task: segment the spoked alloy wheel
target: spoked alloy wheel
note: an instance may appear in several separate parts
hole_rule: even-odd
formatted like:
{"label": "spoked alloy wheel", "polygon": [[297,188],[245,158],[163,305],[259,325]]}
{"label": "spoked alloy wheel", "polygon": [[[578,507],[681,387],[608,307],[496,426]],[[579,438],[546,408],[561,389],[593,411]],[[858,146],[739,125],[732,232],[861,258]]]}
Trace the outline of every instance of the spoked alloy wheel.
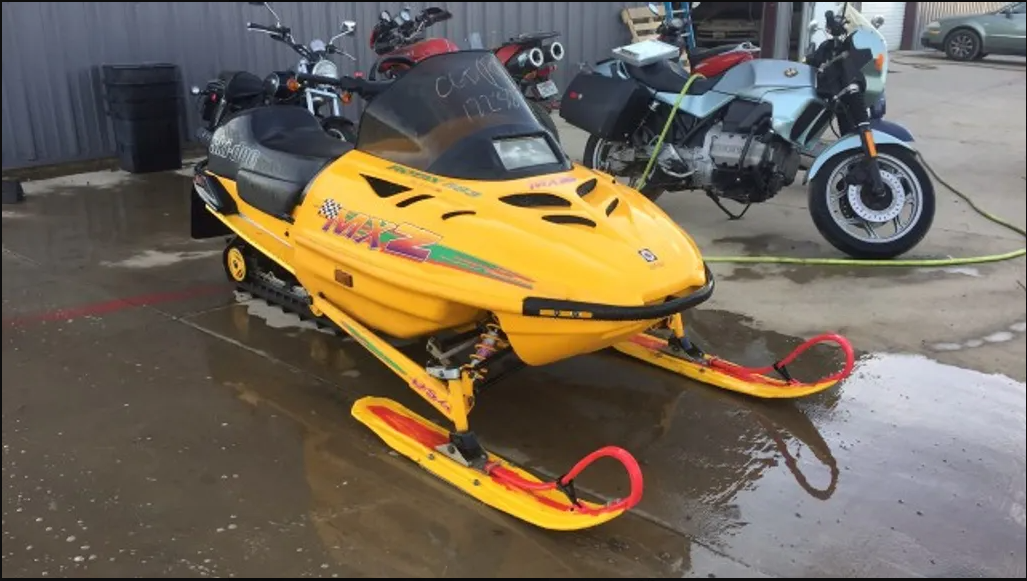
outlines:
{"label": "spoked alloy wheel", "polygon": [[923,239],[932,224],[935,211],[935,201],[933,185],[913,153],[903,149],[891,148],[886,152],[882,149],[877,157],[886,194],[880,201],[871,196],[867,188],[860,184],[851,182],[850,175],[854,167],[863,162],[863,154],[859,152],[831,159],[811,183],[809,206],[815,224],[823,236],[837,249],[856,258],[883,259],[895,257],[909,251]]}
{"label": "spoked alloy wheel", "polygon": [[954,60],[961,61],[966,61],[975,60],[981,51],[981,44],[979,38],[976,33],[970,30],[963,29],[952,32],[945,41],[945,52],[948,57]]}

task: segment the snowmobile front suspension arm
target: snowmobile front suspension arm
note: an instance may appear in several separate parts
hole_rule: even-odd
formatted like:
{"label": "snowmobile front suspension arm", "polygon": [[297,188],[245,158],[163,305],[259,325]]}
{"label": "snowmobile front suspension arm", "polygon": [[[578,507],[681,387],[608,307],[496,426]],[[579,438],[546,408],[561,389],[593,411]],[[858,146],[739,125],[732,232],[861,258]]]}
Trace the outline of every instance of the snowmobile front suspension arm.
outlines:
{"label": "snowmobile front suspension arm", "polygon": [[342,330],[349,335],[406,382],[408,386],[452,422],[456,433],[465,433],[469,430],[468,417],[474,404],[474,383],[470,373],[464,372],[445,382],[435,378],[426,370],[404,354],[328,301],[320,297],[313,297],[313,304],[339,325]]}

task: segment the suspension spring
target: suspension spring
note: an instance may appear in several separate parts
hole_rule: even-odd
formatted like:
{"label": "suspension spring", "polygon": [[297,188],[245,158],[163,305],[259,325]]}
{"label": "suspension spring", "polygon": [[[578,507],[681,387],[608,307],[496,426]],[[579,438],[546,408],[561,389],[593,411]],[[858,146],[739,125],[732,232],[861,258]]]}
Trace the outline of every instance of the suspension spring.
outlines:
{"label": "suspension spring", "polygon": [[480,337],[479,342],[475,344],[475,352],[469,356],[472,361],[471,366],[476,367],[498,352],[500,348],[499,344],[502,340],[501,329],[497,324],[492,323],[488,323]]}

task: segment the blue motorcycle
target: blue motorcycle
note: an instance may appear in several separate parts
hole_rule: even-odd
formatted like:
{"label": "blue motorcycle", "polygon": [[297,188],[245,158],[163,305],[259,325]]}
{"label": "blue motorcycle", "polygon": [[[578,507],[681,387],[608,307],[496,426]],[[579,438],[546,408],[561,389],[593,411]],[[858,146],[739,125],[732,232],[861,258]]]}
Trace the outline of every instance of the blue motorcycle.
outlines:
{"label": "blue motorcycle", "polygon": [[[720,204],[723,198],[746,206],[767,201],[795,181],[804,156],[814,153],[803,183],[808,186],[808,210],[821,235],[837,249],[855,258],[882,259],[897,257],[915,247],[930,229],[935,211],[935,191],[907,130],[882,118],[887,103],[883,99],[888,67],[888,45],[878,29],[846,1],[839,16],[826,13],[827,38],[802,62],[762,59],[741,63],[710,79],[690,76],[674,57],[678,48],[649,40],[613,49],[613,56],[578,74],[567,87],[559,114],[570,124],[589,133],[583,157],[584,165],[630,181],[633,187],[654,201],[666,191],[702,190],[732,218],[741,218]],[[836,121],[839,140],[825,145],[820,139]]]}

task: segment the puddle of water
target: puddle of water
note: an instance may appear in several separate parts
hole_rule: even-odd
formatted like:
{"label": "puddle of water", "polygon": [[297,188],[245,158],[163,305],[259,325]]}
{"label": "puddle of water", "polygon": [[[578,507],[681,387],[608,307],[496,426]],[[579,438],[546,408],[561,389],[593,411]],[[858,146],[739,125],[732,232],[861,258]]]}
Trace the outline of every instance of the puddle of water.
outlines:
{"label": "puddle of water", "polygon": [[219,250],[203,251],[184,251],[174,252],[154,250],[146,250],[127,259],[114,262],[105,261],[101,262],[101,266],[140,269],[158,268],[169,266],[185,261],[203,259],[221,255],[223,251]]}
{"label": "puddle of water", "polygon": [[[624,557],[660,553],[652,530],[674,531],[680,545],[663,560],[681,574],[689,573],[691,548],[680,553],[688,537],[742,565],[775,575],[941,575],[954,570],[1001,576],[1023,571],[1025,465],[1025,385],[1008,378],[951,367],[917,355],[876,354],[863,356],[854,375],[840,387],[800,401],[761,401],[703,386],[615,354],[604,353],[519,372],[480,395],[470,425],[490,447],[546,475],[557,476],[589,451],[608,444],[622,445],[640,459],[647,487],[636,515],[588,533],[544,537],[561,548],[568,539],[615,537],[631,548]],[[326,522],[321,534],[328,543],[343,544],[358,534],[379,538],[392,520],[407,522],[409,530],[435,530],[463,546],[432,517],[399,511],[395,495],[412,495],[427,505],[459,496],[399,457],[363,476],[371,486],[353,490],[351,443],[319,444],[306,461],[322,497],[316,510]],[[346,442],[367,442],[367,454],[392,456],[375,438],[353,440],[347,414],[351,401],[367,393],[392,398],[424,414],[424,403],[361,348],[316,333],[307,354],[304,341],[281,341],[275,329],[263,324],[224,331],[300,368],[310,370],[337,387],[306,396],[316,416],[295,416],[346,431]],[[744,364],[764,363],[799,343],[798,339],[751,329],[742,317],[705,311],[692,324],[698,335],[715,338],[719,353]],[[579,487],[612,498],[626,493],[619,466],[599,463],[580,478]],[[484,516],[534,540],[536,531],[511,519],[449,499],[446,522],[476,529],[468,520]],[[253,378],[247,367],[223,356],[208,359],[215,379]],[[800,378],[830,371],[840,362],[829,350],[794,367]],[[444,571],[446,561],[427,564],[404,552],[402,571]],[[296,407],[287,385],[261,395],[281,406]],[[326,367],[324,353],[344,352],[346,365]],[[351,498],[365,499],[356,513],[341,510]],[[563,565],[557,560],[537,569],[555,574]],[[421,537],[403,537],[410,548],[422,547]],[[511,574],[520,570],[509,562],[502,567]],[[465,571],[480,571],[480,564],[466,564]],[[384,485],[402,476],[403,486]],[[382,536],[383,547],[396,545]],[[419,349],[403,349],[417,358]],[[239,308],[246,322],[254,318]],[[606,548],[594,556],[613,555]]]}
{"label": "puddle of water", "polygon": [[991,332],[983,336],[959,341],[934,343],[931,347],[934,351],[941,352],[953,352],[968,349],[978,348],[988,344],[1002,343],[1012,341],[1027,331],[1027,322],[1016,322],[1009,325],[1007,330],[1000,330]]}
{"label": "puddle of water", "polygon": [[[237,304],[245,308],[246,315],[256,317],[269,327],[273,329],[283,329],[308,330],[334,336],[331,330],[321,328],[311,321],[305,321],[295,314],[289,313],[277,306],[272,305],[262,299],[256,298],[246,292],[234,291]],[[345,338],[339,337],[340,341]]]}
{"label": "puddle of water", "polygon": [[138,178],[127,172],[114,170],[104,170],[56,177],[40,180],[33,180],[22,182],[26,197],[57,193],[64,194],[75,193],[84,188],[97,189],[97,190],[113,188],[130,183]]}

